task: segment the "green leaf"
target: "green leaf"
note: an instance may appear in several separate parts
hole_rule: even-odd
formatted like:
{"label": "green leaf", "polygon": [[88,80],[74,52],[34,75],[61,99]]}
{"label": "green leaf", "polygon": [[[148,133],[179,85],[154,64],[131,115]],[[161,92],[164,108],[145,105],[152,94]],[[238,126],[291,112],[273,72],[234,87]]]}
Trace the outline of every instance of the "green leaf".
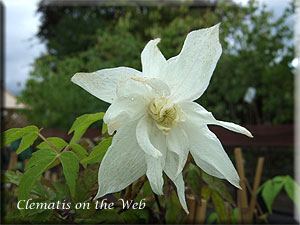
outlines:
{"label": "green leaf", "polygon": [[207,219],[206,224],[214,224],[216,222],[218,224],[220,224],[220,220],[217,213],[215,212],[214,212],[210,214]]}
{"label": "green leaf", "polygon": [[[5,174],[5,178],[4,183],[12,183],[16,185],[19,185],[21,179],[23,175],[21,172],[17,171],[16,172],[10,171],[6,171]],[[31,192],[40,196],[45,196],[47,194],[45,190],[41,184],[40,182],[36,181],[33,186]]]}
{"label": "green leaf", "polygon": [[297,202],[296,196],[300,196],[300,188],[298,184],[289,176],[285,176],[285,179],[284,188],[289,198],[293,201],[297,208],[299,213],[300,213],[300,204],[298,200]]}
{"label": "green leaf", "polygon": [[105,154],[112,142],[112,137],[111,137],[109,138],[108,138],[99,143],[98,145],[93,148],[93,150],[89,156],[81,161],[81,163],[90,164],[98,162],[101,162]]}
{"label": "green leaf", "polygon": [[99,166],[95,164],[93,164],[86,169],[81,171],[79,174],[78,179],[76,183],[76,194],[74,200],[76,202],[82,202],[84,201],[91,196],[91,192],[96,192],[98,188],[98,172]]}
{"label": "green leaf", "polygon": [[20,181],[18,192],[18,200],[27,200],[34,184],[37,179],[46,169],[55,159],[57,157],[57,153],[55,150],[51,149],[41,149],[34,153],[33,154],[27,165],[26,171],[25,173],[22,177]]}
{"label": "green leaf", "polygon": [[[183,216],[182,215],[182,208],[176,193],[176,191],[172,191],[170,195],[167,199],[166,206],[166,216],[165,216],[167,225],[168,224],[179,224],[180,218],[181,220]],[[181,215],[181,218],[180,217]]]}
{"label": "green leaf", "polygon": [[232,218],[232,223],[234,224],[238,224],[239,223],[238,220],[238,208],[234,208],[233,212],[232,213],[231,220]]}
{"label": "green leaf", "polygon": [[[70,146],[71,148],[75,153],[80,161],[87,157],[88,153],[85,148],[84,149],[81,145],[77,144],[71,144]],[[81,164],[84,166],[85,169],[87,164],[86,163]]]}
{"label": "green leaf", "polygon": [[273,180],[269,180],[267,181],[266,181],[262,190],[262,196],[269,212],[272,213],[272,205],[276,197],[281,190],[284,184],[283,182],[273,182]]}
{"label": "green leaf", "polygon": [[186,177],[186,181],[189,187],[190,185],[192,193],[195,196],[198,203],[201,203],[201,191],[202,187],[201,180],[200,172],[199,168],[191,163],[190,163],[186,169],[185,168]]}
{"label": "green leaf", "polygon": [[[55,147],[59,150],[63,150],[62,149],[67,146],[67,144],[63,139],[56,137],[51,137],[46,139]],[[42,142],[38,145],[37,144],[37,148],[41,149],[50,148],[52,147],[50,146],[44,141]]]}
{"label": "green leaf", "polygon": [[235,206],[235,203],[233,199],[226,186],[226,185],[223,180],[212,176],[208,174],[203,171],[202,172],[202,177],[205,182],[214,190],[216,190],[225,200],[229,202],[234,206]]}
{"label": "green leaf", "polygon": [[107,131],[107,124],[103,122],[102,125],[102,135],[106,133]]}
{"label": "green leaf", "polygon": [[35,133],[29,133],[23,136],[20,144],[16,152],[18,154],[22,153],[25,150],[32,145],[37,138],[38,138],[38,134],[34,132]]}
{"label": "green leaf", "polygon": [[226,209],[224,201],[222,198],[218,193],[218,192],[213,190],[212,193],[211,198],[212,196],[212,201],[214,205],[216,212],[217,213],[219,218],[220,218],[220,222],[224,224],[227,224],[231,222],[229,217],[228,216],[226,212]]}
{"label": "green leaf", "polygon": [[7,130],[3,133],[3,136],[4,144],[2,145],[6,146],[11,143],[21,138],[27,134],[36,132],[40,131],[38,129],[38,127],[32,125],[22,128],[15,128]]}
{"label": "green leaf", "polygon": [[209,201],[209,200],[211,196],[212,189],[208,186],[203,186],[201,190],[201,192],[202,198],[208,201]]}
{"label": "green leaf", "polygon": [[76,181],[78,177],[79,167],[79,162],[78,158],[74,152],[69,151],[61,153],[59,156],[58,156],[61,162],[63,167],[63,171],[65,178],[70,190],[70,192],[73,198],[75,196],[75,192],[76,188],[75,189],[76,183]]}
{"label": "green leaf", "polygon": [[104,113],[96,113],[94,114],[85,114],[81,116],[76,119],[68,133],[69,134],[73,132],[74,130],[74,134],[70,142],[70,144],[72,144],[78,142],[89,126],[93,123],[97,121],[102,119],[104,115]]}

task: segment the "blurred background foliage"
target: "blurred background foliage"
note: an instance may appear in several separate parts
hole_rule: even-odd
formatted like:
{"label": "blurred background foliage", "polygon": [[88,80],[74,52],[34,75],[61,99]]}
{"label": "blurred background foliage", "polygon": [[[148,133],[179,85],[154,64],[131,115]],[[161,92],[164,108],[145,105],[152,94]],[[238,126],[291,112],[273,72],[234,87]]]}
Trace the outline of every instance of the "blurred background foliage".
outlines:
{"label": "blurred background foliage", "polygon": [[[109,105],[91,95],[70,81],[71,77],[77,72],[90,72],[109,67],[126,66],[141,70],[140,53],[147,42],[154,38],[161,37],[161,42],[159,46],[165,57],[169,58],[179,53],[187,33],[193,30],[208,27],[221,22],[220,36],[223,52],[208,88],[202,97],[196,101],[215,114],[215,118],[243,124],[272,124],[293,123],[293,102],[294,76],[290,64],[294,55],[292,41],[293,30],[286,23],[288,17],[292,15],[292,8],[287,9],[277,20],[265,7],[260,7],[256,1],[251,1],[244,8],[224,1],[220,1],[213,7],[181,6],[166,6],[162,5],[152,6],[92,6],[88,7],[70,6],[54,6],[48,7],[41,4],[38,10],[41,14],[41,25],[37,34],[41,41],[46,42],[47,52],[35,60],[31,74],[19,99],[32,108],[27,112],[29,122],[45,127],[52,127],[66,129],[70,127],[75,118],[85,113],[104,112]],[[254,100],[250,103],[244,102],[244,97],[249,87],[253,87],[257,90]]]}

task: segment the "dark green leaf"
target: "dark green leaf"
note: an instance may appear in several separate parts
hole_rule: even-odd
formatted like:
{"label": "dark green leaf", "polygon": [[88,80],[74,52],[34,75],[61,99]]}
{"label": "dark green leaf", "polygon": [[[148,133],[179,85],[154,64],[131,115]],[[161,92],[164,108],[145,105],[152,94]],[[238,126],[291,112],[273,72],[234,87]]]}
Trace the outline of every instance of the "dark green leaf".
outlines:
{"label": "dark green leaf", "polygon": [[[46,139],[55,147],[59,150],[62,150],[65,146],[66,148],[67,144],[63,139],[56,137],[51,137]],[[36,147],[40,149],[51,148],[51,146],[49,146],[45,141],[41,143]]]}
{"label": "dark green leaf", "polygon": [[[5,178],[4,183],[12,183],[16,185],[19,185],[21,179],[23,175],[21,172],[17,171],[16,172],[10,171],[6,171],[5,174]],[[45,190],[41,184],[40,182],[36,181],[33,186],[31,192],[33,193],[41,196],[45,196],[47,194]]]}
{"label": "dark green leaf", "polygon": [[197,201],[197,202],[201,203],[201,187],[202,189],[201,177],[200,175],[201,173],[198,167],[190,163],[186,169],[185,168],[186,178],[187,185],[191,187],[192,194],[196,197]]}
{"label": "dark green leaf", "polygon": [[206,224],[215,224],[215,222],[218,224],[220,224],[220,220],[217,213],[215,212],[214,212],[210,214],[207,219]]}
{"label": "dark green leaf", "polygon": [[98,173],[99,165],[93,164],[86,169],[80,172],[79,175],[78,179],[76,183],[76,194],[74,200],[76,202],[82,202],[89,198],[91,195],[96,194],[96,193],[98,189]]}
{"label": "dark green leaf", "polygon": [[72,195],[74,198],[75,194],[76,181],[78,177],[79,167],[79,163],[78,158],[74,152],[67,151],[62,153],[58,156],[61,162],[63,167],[63,171],[65,178],[70,190],[71,195]]}
{"label": "dark green leaf", "polygon": [[166,207],[166,216],[165,216],[167,225],[168,224],[179,224],[179,222],[183,217],[182,210],[183,212],[182,207],[179,201],[176,191],[172,191],[170,195],[167,200]]}
{"label": "dark green leaf", "polygon": [[99,143],[98,145],[93,148],[93,150],[89,156],[81,161],[81,163],[90,164],[98,162],[101,162],[106,152],[111,144],[112,140],[112,137],[108,138]]}
{"label": "dark green leaf", "polygon": [[235,203],[231,195],[227,189],[226,185],[223,180],[212,176],[208,174],[203,171],[202,172],[202,177],[203,179],[212,189],[217,191],[222,197],[233,205],[235,206]]}
{"label": "dark green leaf", "polygon": [[11,143],[21,138],[27,134],[31,133],[38,132],[38,127],[32,125],[22,128],[15,128],[7,130],[3,133],[4,145],[5,146],[6,146]]}
{"label": "dark green leaf", "polygon": [[212,189],[208,186],[203,186],[201,190],[202,194],[202,198],[208,201],[209,201],[210,197],[211,199],[211,195]]}
{"label": "dark green leaf", "polygon": [[227,215],[226,210],[225,203],[224,201],[218,193],[217,191],[212,191],[212,201],[214,205],[214,207],[219,218],[221,223],[226,224],[230,223],[230,217]]}
{"label": "dark green leaf", "polygon": [[97,121],[102,119],[104,115],[104,113],[96,113],[94,114],[85,114],[81,116],[76,119],[68,133],[69,134],[73,132],[74,130],[74,134],[70,142],[70,144],[72,144],[78,142],[89,126],[93,123]]}

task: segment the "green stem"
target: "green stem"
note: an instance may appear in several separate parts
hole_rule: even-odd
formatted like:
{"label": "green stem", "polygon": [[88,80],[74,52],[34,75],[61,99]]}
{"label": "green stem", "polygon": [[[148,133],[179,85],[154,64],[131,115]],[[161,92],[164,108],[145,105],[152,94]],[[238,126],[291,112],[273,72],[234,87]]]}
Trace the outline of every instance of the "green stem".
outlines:
{"label": "green stem", "polygon": [[43,140],[51,147],[58,153],[60,153],[60,151],[46,139],[42,134],[38,132],[39,133],[37,133],[39,137]]}

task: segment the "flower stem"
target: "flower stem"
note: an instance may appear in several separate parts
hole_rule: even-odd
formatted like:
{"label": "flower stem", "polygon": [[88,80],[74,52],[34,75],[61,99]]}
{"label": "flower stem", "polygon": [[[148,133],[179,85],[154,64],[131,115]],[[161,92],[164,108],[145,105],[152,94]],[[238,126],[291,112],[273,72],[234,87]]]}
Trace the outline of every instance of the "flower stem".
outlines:
{"label": "flower stem", "polygon": [[166,224],[164,213],[165,211],[162,207],[159,200],[158,196],[155,194],[154,194],[156,202],[158,206],[160,219],[164,225],[165,224]]}

